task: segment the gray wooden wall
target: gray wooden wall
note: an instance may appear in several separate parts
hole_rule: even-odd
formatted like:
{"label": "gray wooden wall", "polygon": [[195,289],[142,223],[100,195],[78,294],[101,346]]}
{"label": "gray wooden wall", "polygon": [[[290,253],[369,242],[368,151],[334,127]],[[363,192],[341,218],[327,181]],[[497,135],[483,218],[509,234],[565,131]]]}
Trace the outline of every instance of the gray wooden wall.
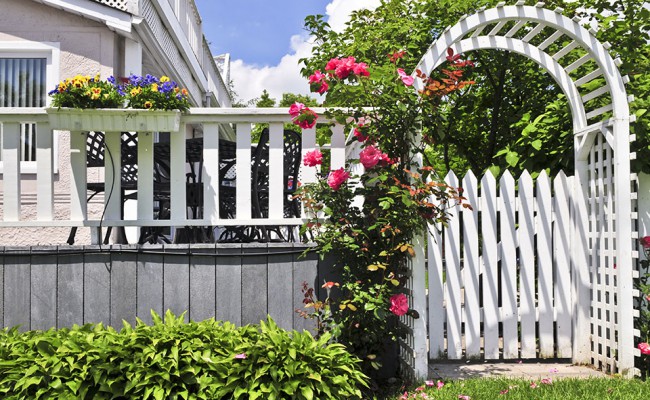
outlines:
{"label": "gray wooden wall", "polygon": [[179,245],[127,245],[93,246],[0,247],[0,319],[3,327],[21,326],[22,331],[100,322],[120,329],[123,319],[134,325],[136,316],[147,323],[151,322],[150,309],[162,315],[168,309],[177,315],[187,310],[186,319],[198,321],[212,317],[233,322],[238,325],[257,323],[269,314],[282,327],[288,329],[313,329],[314,323],[301,318],[294,310],[303,307],[302,281],[307,281],[312,287],[319,288],[323,280],[317,271],[323,264],[314,252],[303,258],[300,254],[308,245],[283,243],[254,244]]}

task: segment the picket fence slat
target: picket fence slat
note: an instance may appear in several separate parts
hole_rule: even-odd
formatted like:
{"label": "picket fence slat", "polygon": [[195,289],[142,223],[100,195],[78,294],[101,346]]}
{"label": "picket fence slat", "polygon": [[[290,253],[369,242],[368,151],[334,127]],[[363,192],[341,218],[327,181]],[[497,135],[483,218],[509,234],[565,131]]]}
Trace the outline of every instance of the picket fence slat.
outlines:
{"label": "picket fence slat", "polygon": [[496,180],[491,173],[487,172],[481,181],[482,191],[481,202],[483,242],[483,294],[484,346],[484,354],[486,359],[499,359],[499,319],[498,296],[497,227],[497,195]]}
{"label": "picket fence slat", "polygon": [[[460,233],[459,210],[455,207],[449,210],[449,218],[447,232],[450,239],[445,241],[446,275],[447,282],[445,296],[447,307],[447,325],[448,359],[460,359],[462,356],[462,340],[461,329],[462,317],[461,313],[462,307],[461,289],[462,285],[460,272],[461,266]],[[458,179],[454,173],[450,172],[446,178],[447,184],[453,187],[459,187]]]}
{"label": "picket fence slat", "polygon": [[428,244],[428,275],[429,339],[429,356],[431,359],[442,358],[445,348],[444,326],[446,317],[445,310],[443,303],[444,299],[443,269],[442,246],[443,242],[441,232],[442,228],[440,224],[429,227]]}
{"label": "picket fence slat", "polygon": [[572,308],[573,300],[571,294],[571,263],[570,256],[571,212],[569,196],[572,185],[572,181],[561,171],[554,180],[554,207],[555,213],[554,234],[554,247],[553,251],[556,280],[555,284],[554,299],[557,341],[557,358],[569,358],[572,353]]}
{"label": "picket fence slat", "polygon": [[[473,210],[466,209],[462,211],[463,215],[463,234],[464,250],[463,254],[464,264],[463,272],[464,288],[465,320],[466,357],[480,357],[480,314],[479,291],[480,268],[479,249],[478,218],[478,208],[475,206]],[[469,204],[477,204],[478,194],[477,178],[470,170],[463,180],[464,193],[467,195],[467,200]]]}
{"label": "picket fence slat", "polygon": [[503,175],[500,183],[501,207],[500,215],[501,251],[501,275],[502,279],[501,292],[502,303],[501,312],[501,320],[503,332],[503,355],[505,359],[518,358],[518,325],[517,302],[517,262],[515,224],[515,210],[516,206],[514,178],[507,170]]}
{"label": "picket fence slat", "polygon": [[543,357],[552,357],[554,349],[554,340],[553,333],[554,327],[552,290],[553,284],[552,236],[551,234],[552,208],[551,187],[549,178],[544,170],[537,178],[537,192],[538,215],[536,221],[537,225],[538,247],[537,251],[538,257],[538,281],[541,288],[538,302],[540,354]]}
{"label": "picket fence slat", "polygon": [[[498,183],[489,171],[479,180],[470,170],[462,180],[462,191],[471,208],[453,207],[448,210],[450,219],[444,228],[430,230],[428,260],[429,356],[433,359],[445,356],[449,359],[469,358],[502,359],[572,357],[572,315],[573,311],[570,252],[572,180],[562,173],[552,182],[544,171],[534,180],[526,170],[517,181],[507,170]],[[451,170],[444,180],[452,187],[458,187],[459,178]]]}

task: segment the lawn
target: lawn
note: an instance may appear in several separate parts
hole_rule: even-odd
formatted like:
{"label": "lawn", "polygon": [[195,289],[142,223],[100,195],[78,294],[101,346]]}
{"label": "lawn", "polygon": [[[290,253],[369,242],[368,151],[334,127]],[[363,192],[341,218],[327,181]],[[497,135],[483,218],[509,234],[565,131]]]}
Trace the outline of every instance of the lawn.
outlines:
{"label": "lawn", "polygon": [[558,400],[581,399],[579,400],[627,399],[631,400],[650,399],[650,383],[635,379],[631,380],[616,378],[565,379],[557,380],[533,380],[494,378],[482,378],[459,381],[444,382],[444,386],[437,388],[437,381],[428,382],[434,386],[423,385],[412,388],[409,392],[390,397],[391,400],[412,399],[445,399],[454,400],[465,399],[469,400],[516,399],[527,400],[531,399]]}

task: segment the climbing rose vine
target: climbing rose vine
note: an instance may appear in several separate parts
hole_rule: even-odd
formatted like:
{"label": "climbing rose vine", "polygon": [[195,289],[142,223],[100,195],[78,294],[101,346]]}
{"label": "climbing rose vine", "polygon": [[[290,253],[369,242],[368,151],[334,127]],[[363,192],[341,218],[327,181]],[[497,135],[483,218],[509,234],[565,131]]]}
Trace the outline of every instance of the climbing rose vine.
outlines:
{"label": "climbing rose vine", "polygon": [[[374,67],[352,56],[331,58],[326,64],[306,75],[312,91],[327,96],[350,100],[350,104],[360,104],[364,107],[329,108],[325,116],[347,126],[349,145],[358,147],[358,159],[350,159],[345,166],[335,165],[330,172],[325,171],[324,155],[317,150],[306,153],[303,159],[304,166],[318,168],[318,182],[304,185],[299,192],[309,219],[302,231],[310,230],[322,255],[330,253],[335,263],[335,273],[340,276],[340,286],[329,286],[327,296],[331,312],[325,328],[363,360],[367,373],[379,367],[383,360],[387,340],[394,340],[405,334],[397,318],[407,315],[417,319],[419,311],[411,309],[405,285],[408,278],[408,262],[416,253],[415,241],[431,224],[444,223],[448,218],[448,208],[460,204],[466,205],[458,190],[443,183],[432,168],[417,162],[424,154],[427,143],[426,134],[421,142],[417,138],[425,122],[435,117],[443,96],[447,97],[472,83],[462,79],[464,71],[472,65],[450,52],[441,77],[430,77],[419,71],[412,75],[407,74],[402,66],[406,63],[407,52],[400,50],[388,56],[393,64]],[[317,116],[302,104],[294,104],[290,110],[293,121],[302,127],[315,124]],[[420,91],[413,88],[418,80]]]}

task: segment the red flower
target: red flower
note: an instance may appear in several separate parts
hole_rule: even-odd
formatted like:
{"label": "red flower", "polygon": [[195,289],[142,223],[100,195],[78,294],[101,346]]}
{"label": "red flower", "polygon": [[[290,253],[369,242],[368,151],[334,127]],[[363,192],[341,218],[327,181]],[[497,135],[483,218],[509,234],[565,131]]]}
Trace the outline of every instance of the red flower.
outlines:
{"label": "red flower", "polygon": [[358,128],[354,128],[353,135],[356,137],[359,142],[364,142],[366,139],[367,141],[368,136],[366,135],[361,131],[362,125],[359,125]]}
{"label": "red flower", "polygon": [[408,304],[408,300],[406,296],[402,293],[394,294],[390,299],[391,305],[389,309],[392,313],[398,316],[401,316],[406,314],[409,308]]}
{"label": "red flower", "polygon": [[303,104],[298,102],[293,103],[289,108],[289,114],[293,117],[298,117],[301,113],[304,110],[308,108]]}
{"label": "red flower", "polygon": [[339,286],[339,283],[334,282],[330,281],[326,281],[322,286],[323,288],[330,289],[334,287],[335,286]]}
{"label": "red flower", "polygon": [[314,150],[306,153],[303,159],[304,165],[307,166],[311,167],[322,164],[322,160],[323,156],[321,152],[318,150]]}
{"label": "red flower", "polygon": [[351,175],[341,167],[340,169],[331,171],[328,177],[327,182],[330,187],[334,190],[338,190],[341,186]]}
{"label": "red flower", "polygon": [[645,342],[641,342],[643,343],[639,343],[638,346],[637,346],[641,353],[641,354],[646,355],[650,355],[650,344],[649,344]]}
{"label": "red flower", "polygon": [[650,248],[650,236],[646,236],[642,238],[639,241],[643,248]]}
{"label": "red flower", "polygon": [[391,54],[388,55],[390,62],[395,63],[398,59],[403,58],[406,53],[406,51],[402,51],[396,51],[395,53]]}

